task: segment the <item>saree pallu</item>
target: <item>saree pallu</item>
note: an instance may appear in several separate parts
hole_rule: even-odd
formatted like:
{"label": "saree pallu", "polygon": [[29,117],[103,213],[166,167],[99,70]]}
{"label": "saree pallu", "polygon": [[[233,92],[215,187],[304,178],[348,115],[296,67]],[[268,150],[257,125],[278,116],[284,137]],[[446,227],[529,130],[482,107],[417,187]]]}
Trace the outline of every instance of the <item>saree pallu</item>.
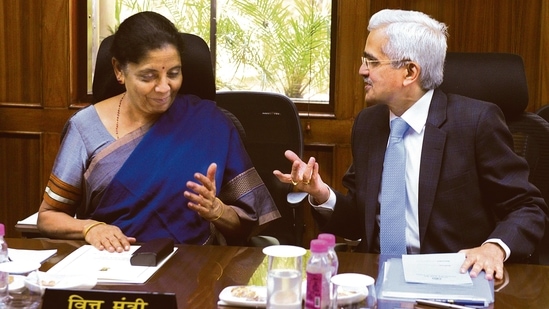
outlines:
{"label": "saree pallu", "polygon": [[194,96],[178,96],[168,111],[164,113],[146,133],[125,139],[106,148],[107,155],[99,154],[91,165],[92,169],[88,176],[91,182],[95,176],[100,179],[121,158],[120,153],[131,153],[102,193],[96,206],[89,207],[84,216],[118,226],[127,236],[136,237],[138,242],[142,242],[161,237],[171,237],[176,243],[203,244],[211,241],[212,233],[210,223],[188,208],[188,201],[183,195],[188,181],[196,181],[193,176],[197,171],[205,175],[209,164],[217,163],[217,172],[215,176],[217,195],[224,203],[232,206],[242,220],[248,220],[263,224],[280,216],[265,186],[253,166],[240,140],[238,132],[230,120],[216,107],[214,102],[202,100]]}

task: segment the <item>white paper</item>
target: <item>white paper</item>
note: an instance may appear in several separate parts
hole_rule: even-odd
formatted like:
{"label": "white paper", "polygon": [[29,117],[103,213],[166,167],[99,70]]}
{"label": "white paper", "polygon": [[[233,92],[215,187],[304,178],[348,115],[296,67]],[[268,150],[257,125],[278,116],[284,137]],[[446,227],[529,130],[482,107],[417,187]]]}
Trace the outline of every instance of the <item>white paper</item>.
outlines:
{"label": "white paper", "polygon": [[35,213],[24,219],[17,222],[17,224],[32,225],[36,225],[37,223],[38,216],[38,212]]}
{"label": "white paper", "polygon": [[460,273],[460,268],[465,260],[465,253],[445,253],[443,254],[425,254],[403,255],[402,259],[405,281],[411,283],[421,283],[447,285],[472,285],[473,283],[468,272],[464,273]]}
{"label": "white paper", "polygon": [[18,249],[8,248],[8,254],[9,258],[13,261],[22,262],[37,263],[35,262],[41,263],[48,259],[56,253],[58,249],[42,250],[34,250]]}
{"label": "white paper", "polygon": [[133,252],[137,250],[140,246],[131,246],[130,250],[120,253],[115,252],[111,253],[105,250],[101,251],[90,245],[84,245],[73,252],[46,272],[49,274],[60,275],[73,275],[92,276],[96,278],[98,283],[144,283],[176,252],[177,248],[174,248],[173,252],[156,266],[135,266],[131,265],[130,260]]}
{"label": "white paper", "polygon": [[433,284],[406,282],[404,274],[403,258],[391,258],[383,264],[382,274],[379,294],[381,299],[392,301],[398,300],[407,301],[420,299],[437,300],[467,301],[472,302],[478,302],[480,306],[486,307],[490,303],[494,302],[494,281],[486,279],[483,271],[476,278],[471,278],[473,284],[441,284],[437,283]]}

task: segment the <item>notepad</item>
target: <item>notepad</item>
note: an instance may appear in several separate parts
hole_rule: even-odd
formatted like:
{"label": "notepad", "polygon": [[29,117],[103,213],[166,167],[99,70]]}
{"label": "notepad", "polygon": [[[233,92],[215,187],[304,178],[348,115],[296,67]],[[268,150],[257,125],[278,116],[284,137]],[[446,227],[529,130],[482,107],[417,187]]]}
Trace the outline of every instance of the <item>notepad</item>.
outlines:
{"label": "notepad", "polygon": [[155,266],[133,266],[130,262],[132,255],[140,246],[136,245],[131,246],[130,250],[120,253],[111,253],[105,250],[101,251],[90,245],[84,245],[73,252],[51,268],[47,273],[57,275],[73,275],[92,276],[97,278],[97,284],[115,284],[144,283],[177,251],[177,247],[174,247],[172,253]]}

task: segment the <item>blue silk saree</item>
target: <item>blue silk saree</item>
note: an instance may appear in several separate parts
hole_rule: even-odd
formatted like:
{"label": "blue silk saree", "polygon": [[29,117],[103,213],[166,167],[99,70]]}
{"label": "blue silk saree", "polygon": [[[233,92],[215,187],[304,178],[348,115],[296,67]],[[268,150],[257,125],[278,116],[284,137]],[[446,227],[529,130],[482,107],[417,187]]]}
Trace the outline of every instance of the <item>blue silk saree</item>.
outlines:
{"label": "blue silk saree", "polygon": [[[89,218],[118,226],[128,236],[136,237],[139,243],[161,237],[171,237],[176,243],[199,244],[212,243],[216,233],[212,224],[187,207],[188,200],[184,196],[187,181],[194,181],[194,173],[199,172],[205,174],[208,167],[213,162],[217,163],[216,183],[218,196],[224,203],[233,207],[241,219],[254,222],[259,226],[280,216],[265,186],[254,168],[240,140],[238,131],[227,117],[216,107],[215,103],[192,96],[178,96],[170,108],[149,128],[141,128],[117,140],[112,139],[111,143],[95,142],[94,147],[100,148],[88,159],[81,181],[67,186],[81,189],[80,202],[76,201],[78,217]],[[58,157],[48,187],[59,188],[67,185],[63,177],[56,174]],[[57,189],[59,195],[67,194],[63,190]],[[78,136],[85,135],[80,131]],[[62,185],[53,186],[57,182]]]}

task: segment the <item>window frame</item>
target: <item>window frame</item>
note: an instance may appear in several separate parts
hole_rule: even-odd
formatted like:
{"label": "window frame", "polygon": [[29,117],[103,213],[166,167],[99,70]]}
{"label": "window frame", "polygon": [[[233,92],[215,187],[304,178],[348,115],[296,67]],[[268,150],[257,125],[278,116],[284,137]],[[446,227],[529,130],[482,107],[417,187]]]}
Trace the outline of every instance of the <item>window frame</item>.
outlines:
{"label": "window frame", "polygon": [[[71,31],[71,40],[75,44],[70,44],[75,47],[75,56],[71,62],[71,66],[75,69],[71,71],[73,86],[73,90],[75,101],[71,106],[76,108],[91,104],[92,100],[92,95],[88,90],[88,79],[90,75],[88,71],[88,59],[90,52],[88,49],[88,37],[92,21],[92,17],[88,12],[91,0],[86,1],[74,1],[74,15],[73,31]],[[300,100],[293,100],[301,117],[314,118],[333,118],[335,113],[335,85],[336,39],[338,19],[337,9],[339,0],[332,0],[332,11],[330,35],[330,47],[329,98],[328,103],[317,104],[306,99]],[[215,42],[215,27],[216,5],[211,5],[210,34],[210,42]],[[215,63],[216,51],[215,44],[211,47],[212,60],[215,75]]]}

